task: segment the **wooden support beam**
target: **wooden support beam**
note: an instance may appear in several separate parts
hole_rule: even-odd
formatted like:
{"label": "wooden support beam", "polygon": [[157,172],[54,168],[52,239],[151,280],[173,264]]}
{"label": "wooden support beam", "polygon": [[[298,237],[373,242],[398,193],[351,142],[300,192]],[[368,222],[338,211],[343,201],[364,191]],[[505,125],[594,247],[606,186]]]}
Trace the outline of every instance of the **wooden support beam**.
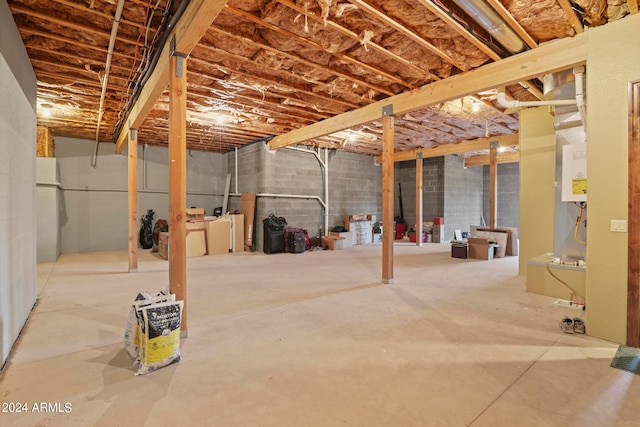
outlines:
{"label": "wooden support beam", "polygon": [[[476,155],[465,158],[465,166],[482,166],[490,164],[490,155]],[[520,152],[511,152],[509,153],[498,153],[497,158],[497,164],[512,163],[519,163],[520,159]]]}
{"label": "wooden support beam", "polygon": [[383,233],[382,238],[383,242],[382,253],[382,283],[389,284],[393,284],[393,248],[395,235],[393,222],[394,214],[394,170],[395,166],[394,161],[394,119],[391,105],[383,110],[383,144],[382,177],[382,215]]}
{"label": "wooden support beam", "polygon": [[138,213],[137,204],[138,200],[137,185],[137,162],[138,158],[137,153],[137,129],[131,129],[129,133],[128,144],[128,215],[129,219],[128,234],[128,249],[129,273],[137,272],[137,257],[138,241],[137,237],[138,221]]}
{"label": "wooden support beam", "polygon": [[415,202],[416,208],[415,207],[416,217],[415,223],[416,241],[416,246],[422,246],[422,233],[423,211],[423,165],[424,161],[421,153],[416,154],[416,176],[415,180],[416,184],[416,198]]}
{"label": "wooden support beam", "polygon": [[188,55],[206,32],[226,4],[229,0],[192,0],[175,26],[162,49],[158,63],[148,79],[137,100],[128,113],[116,142],[116,152],[121,153],[124,147],[124,142],[130,128],[139,128],[168,84],[170,63],[166,60],[171,52],[170,42],[175,38],[175,51],[183,53]]}
{"label": "wooden support beam", "polygon": [[495,142],[490,142],[490,151],[489,158],[490,156],[489,180],[490,218],[489,225],[490,229],[496,228],[497,204],[497,158],[498,144]]}
{"label": "wooden support beam", "polygon": [[187,59],[179,54],[175,54],[170,58],[171,68],[169,85],[170,91],[169,126],[169,139],[168,143],[169,163],[169,249],[168,257],[169,263],[169,284],[171,293],[175,294],[176,300],[184,301],[181,328],[181,336],[186,336],[187,330],[187,294],[186,271],[186,135],[186,100],[187,96],[186,79],[186,74]]}
{"label": "wooden support beam", "polygon": [[275,149],[296,144],[364,124],[379,119],[379,112],[384,106],[393,105],[395,115],[408,113],[428,106],[484,91],[503,85],[507,85],[537,77],[541,75],[567,69],[585,63],[587,55],[587,34],[583,33],[572,38],[566,38],[545,44],[535,49],[483,66],[471,71],[428,84],[412,91],[401,93],[353,111],[347,112],[296,130],[277,136],[270,141],[270,148]]}
{"label": "wooden support beam", "polygon": [[[510,134],[508,135],[502,135],[457,143],[445,144],[436,147],[416,149],[408,151],[396,152],[394,155],[395,162],[415,159],[417,153],[421,153],[423,158],[430,158],[453,154],[460,154],[468,152],[483,150],[488,150],[490,142],[495,141],[500,146],[509,147],[518,146],[519,142],[519,134]],[[382,157],[379,155],[377,159],[380,164],[382,161]]]}
{"label": "wooden support beam", "polygon": [[637,172],[640,167],[640,82],[629,83],[629,97],[628,176],[629,183],[628,198],[628,269],[627,312],[627,325],[626,344],[631,347],[640,347],[640,176]]}
{"label": "wooden support beam", "polygon": [[639,9],[637,0],[628,0],[627,2],[629,9],[630,13],[633,14],[638,13]]}

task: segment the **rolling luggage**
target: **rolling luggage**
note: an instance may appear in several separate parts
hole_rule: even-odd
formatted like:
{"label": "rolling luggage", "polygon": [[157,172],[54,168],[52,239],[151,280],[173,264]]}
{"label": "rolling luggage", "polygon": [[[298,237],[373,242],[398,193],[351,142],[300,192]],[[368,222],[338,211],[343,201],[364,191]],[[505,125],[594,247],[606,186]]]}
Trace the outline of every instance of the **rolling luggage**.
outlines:
{"label": "rolling luggage", "polygon": [[288,234],[288,242],[289,246],[288,248],[289,252],[294,253],[301,253],[305,251],[306,247],[306,243],[305,234],[299,231],[295,231]]}
{"label": "rolling luggage", "polygon": [[263,244],[263,250],[265,254],[281,253],[285,251],[285,228],[287,223],[284,217],[277,217],[273,214],[263,220],[264,229],[263,234],[264,239]]}

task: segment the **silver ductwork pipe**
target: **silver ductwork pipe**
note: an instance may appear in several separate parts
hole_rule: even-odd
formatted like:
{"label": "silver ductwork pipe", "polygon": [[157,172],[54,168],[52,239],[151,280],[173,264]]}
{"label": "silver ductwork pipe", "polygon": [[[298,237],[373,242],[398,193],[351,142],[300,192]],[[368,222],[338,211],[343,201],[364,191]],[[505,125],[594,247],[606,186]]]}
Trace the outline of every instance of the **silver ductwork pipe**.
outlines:
{"label": "silver ductwork pipe", "polygon": [[483,0],[454,0],[452,1],[462,9],[505,48],[510,52],[515,54],[526,49],[526,46],[521,38],[512,30],[498,13],[488,4]]}

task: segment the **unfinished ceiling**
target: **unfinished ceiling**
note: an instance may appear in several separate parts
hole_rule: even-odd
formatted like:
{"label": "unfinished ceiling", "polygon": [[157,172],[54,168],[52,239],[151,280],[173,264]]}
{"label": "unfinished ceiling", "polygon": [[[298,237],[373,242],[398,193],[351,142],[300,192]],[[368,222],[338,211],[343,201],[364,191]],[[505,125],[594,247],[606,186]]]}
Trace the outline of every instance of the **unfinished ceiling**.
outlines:
{"label": "unfinished ceiling", "polygon": [[[187,148],[196,150],[226,152],[254,141],[267,139],[482,66],[551,40],[572,36],[589,26],[600,25],[637,11],[637,0],[542,0],[538,1],[516,0],[230,0],[188,57]],[[167,60],[156,56],[189,0],[123,0],[120,22],[114,25],[118,0],[7,0],[38,78],[38,124],[50,128],[52,135],[115,142],[130,109],[157,61]],[[514,134],[518,131],[517,112],[506,112],[495,102],[495,90],[431,106],[395,118],[395,142],[397,151],[448,144],[490,136]],[[368,154],[380,154],[382,123],[373,122],[312,140],[305,144]],[[154,145],[168,144],[168,95],[162,95],[139,129],[138,142]],[[477,10],[492,12],[513,35],[507,39],[478,25]],[[519,100],[532,100],[541,95],[539,82],[530,81],[506,87],[509,96]],[[112,31],[115,35],[111,60],[107,59]]]}

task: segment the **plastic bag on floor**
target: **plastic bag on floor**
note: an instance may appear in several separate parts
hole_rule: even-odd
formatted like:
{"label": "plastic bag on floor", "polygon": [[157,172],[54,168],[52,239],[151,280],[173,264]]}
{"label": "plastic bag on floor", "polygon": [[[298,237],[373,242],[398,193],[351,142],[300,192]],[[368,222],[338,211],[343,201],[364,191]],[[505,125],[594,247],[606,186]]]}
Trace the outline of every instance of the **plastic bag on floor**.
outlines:
{"label": "plastic bag on floor", "polygon": [[140,332],[139,321],[136,314],[140,307],[165,302],[171,302],[175,301],[175,295],[170,295],[168,291],[161,291],[155,294],[139,293],[135,299],[130,310],[124,334],[124,346],[127,351],[132,357],[137,359],[139,356],[139,348]]}
{"label": "plastic bag on floor", "polygon": [[181,357],[180,350],[180,330],[183,301],[149,305],[138,310],[138,316],[140,327],[140,367],[135,375],[142,375],[179,361]]}

